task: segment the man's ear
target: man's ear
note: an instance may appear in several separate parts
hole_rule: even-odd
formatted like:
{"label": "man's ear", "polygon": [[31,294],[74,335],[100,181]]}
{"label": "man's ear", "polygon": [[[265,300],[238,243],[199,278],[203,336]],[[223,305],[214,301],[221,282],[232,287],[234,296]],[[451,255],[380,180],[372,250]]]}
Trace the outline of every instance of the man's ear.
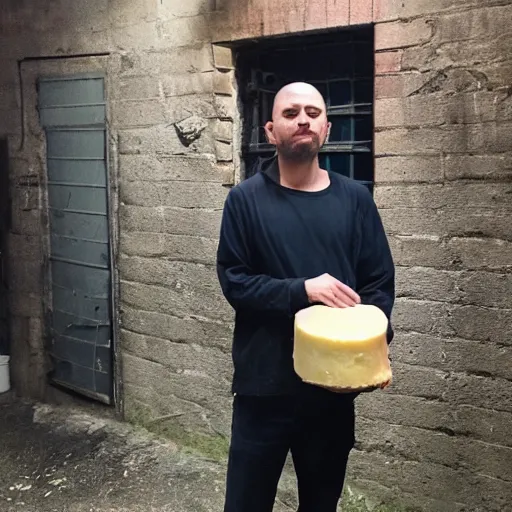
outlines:
{"label": "man's ear", "polygon": [[270,144],[275,145],[276,145],[276,141],[273,132],[273,123],[270,121],[266,123],[264,127],[267,140]]}
{"label": "man's ear", "polygon": [[330,132],[331,130],[332,124],[331,122],[327,122],[327,123],[326,140],[328,141],[330,136]]}

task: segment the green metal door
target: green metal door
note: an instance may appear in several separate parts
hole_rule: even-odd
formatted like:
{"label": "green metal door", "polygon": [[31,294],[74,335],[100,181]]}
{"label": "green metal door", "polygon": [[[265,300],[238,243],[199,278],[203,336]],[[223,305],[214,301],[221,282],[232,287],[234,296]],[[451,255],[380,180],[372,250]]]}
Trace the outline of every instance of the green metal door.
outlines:
{"label": "green metal door", "polygon": [[39,111],[41,124],[45,131],[47,148],[48,196],[50,223],[50,265],[52,304],[51,313],[51,359],[53,364],[51,378],[54,382],[106,403],[111,403],[113,390],[113,345],[111,319],[111,264],[109,235],[105,87],[103,75],[88,75],[39,79]]}

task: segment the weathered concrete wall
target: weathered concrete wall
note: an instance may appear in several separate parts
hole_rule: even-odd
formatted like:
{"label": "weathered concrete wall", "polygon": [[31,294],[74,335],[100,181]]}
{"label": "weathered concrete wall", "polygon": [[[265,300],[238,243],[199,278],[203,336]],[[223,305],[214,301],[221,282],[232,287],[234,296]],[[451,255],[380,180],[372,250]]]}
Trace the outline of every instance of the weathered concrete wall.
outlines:
{"label": "weathered concrete wall", "polygon": [[512,212],[512,104],[510,93],[512,70],[510,63],[512,2],[481,2],[431,1],[383,6],[382,17],[390,20],[376,25],[377,66],[375,116],[376,132],[376,197],[390,240],[398,269],[397,280],[398,297],[394,318],[398,333],[392,349],[395,381],[389,392],[368,397],[360,403],[359,446],[351,462],[356,485],[372,495],[393,498],[399,492],[402,502],[419,505],[426,510],[512,510],[512,445],[506,432],[512,423],[512,235],[510,220]]}
{"label": "weathered concrete wall", "polygon": [[[62,0],[46,4],[10,0],[0,8],[0,70],[0,134],[9,136],[12,172],[13,224],[10,240],[14,375],[18,389],[27,394],[43,394],[43,361],[45,220],[44,163],[39,149],[41,142],[33,121],[35,72],[48,70],[49,64],[22,63],[26,143],[21,142],[21,88],[16,60],[26,57],[108,53],[101,61],[108,71],[111,171],[114,186],[118,276],[120,292],[123,395],[126,417],[199,443],[196,433],[229,433],[231,361],[229,357],[232,314],[219,292],[213,265],[223,199],[236,173],[237,113],[230,51],[210,43],[376,21],[376,196],[398,266],[398,297],[394,321],[398,331],[392,350],[395,379],[391,389],[359,399],[358,446],[351,459],[350,484],[376,499],[395,500],[427,510],[512,510],[512,447],[507,430],[512,421],[512,232],[510,226],[512,181],[510,24],[512,20],[512,2],[445,0],[385,1],[327,0],[287,2],[96,0],[70,5]],[[73,70],[72,59],[63,59],[56,69]],[[86,59],[79,65],[94,65]]]}
{"label": "weathered concrete wall", "polygon": [[[9,136],[14,223],[10,237],[10,309],[13,327],[13,383],[20,394],[44,399],[47,364],[44,354],[44,316],[50,306],[45,282],[48,228],[46,215],[44,138],[37,124],[37,75],[97,70],[97,60],[107,72],[113,222],[117,274],[120,296],[120,339],[124,405],[127,418],[145,422],[163,416],[158,427],[173,430],[173,421],[200,431],[228,433],[230,409],[230,345],[232,314],[220,293],[213,267],[221,212],[227,189],[224,184],[233,183],[235,168],[232,146],[233,121],[236,105],[231,51],[211,46],[209,17],[214,6],[211,1],[197,0],[189,2],[93,0],[74,6],[58,1],[43,5],[36,2],[5,2],[0,9],[0,30],[2,34],[0,90],[0,135]],[[59,57],[46,60],[22,60],[40,57]],[[98,52],[104,56],[75,58]]]}

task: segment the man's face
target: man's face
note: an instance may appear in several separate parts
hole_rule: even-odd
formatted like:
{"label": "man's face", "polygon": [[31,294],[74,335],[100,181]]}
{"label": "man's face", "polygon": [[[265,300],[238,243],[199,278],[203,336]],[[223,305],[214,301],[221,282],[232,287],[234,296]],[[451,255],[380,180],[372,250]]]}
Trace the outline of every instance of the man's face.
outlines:
{"label": "man's face", "polygon": [[273,120],[265,125],[265,129],[269,142],[277,147],[278,153],[285,159],[299,162],[312,160],[316,157],[321,147],[325,143],[330,125],[327,120],[325,103],[320,93],[313,87],[307,84],[293,84],[286,87],[276,95],[273,112]]}

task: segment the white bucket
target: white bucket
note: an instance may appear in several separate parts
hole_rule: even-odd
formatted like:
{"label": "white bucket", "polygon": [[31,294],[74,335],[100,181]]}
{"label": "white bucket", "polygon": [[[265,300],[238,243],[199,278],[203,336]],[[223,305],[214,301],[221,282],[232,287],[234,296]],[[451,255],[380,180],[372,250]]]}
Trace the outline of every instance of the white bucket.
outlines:
{"label": "white bucket", "polygon": [[10,356],[0,355],[0,393],[8,392],[10,389],[9,361]]}

